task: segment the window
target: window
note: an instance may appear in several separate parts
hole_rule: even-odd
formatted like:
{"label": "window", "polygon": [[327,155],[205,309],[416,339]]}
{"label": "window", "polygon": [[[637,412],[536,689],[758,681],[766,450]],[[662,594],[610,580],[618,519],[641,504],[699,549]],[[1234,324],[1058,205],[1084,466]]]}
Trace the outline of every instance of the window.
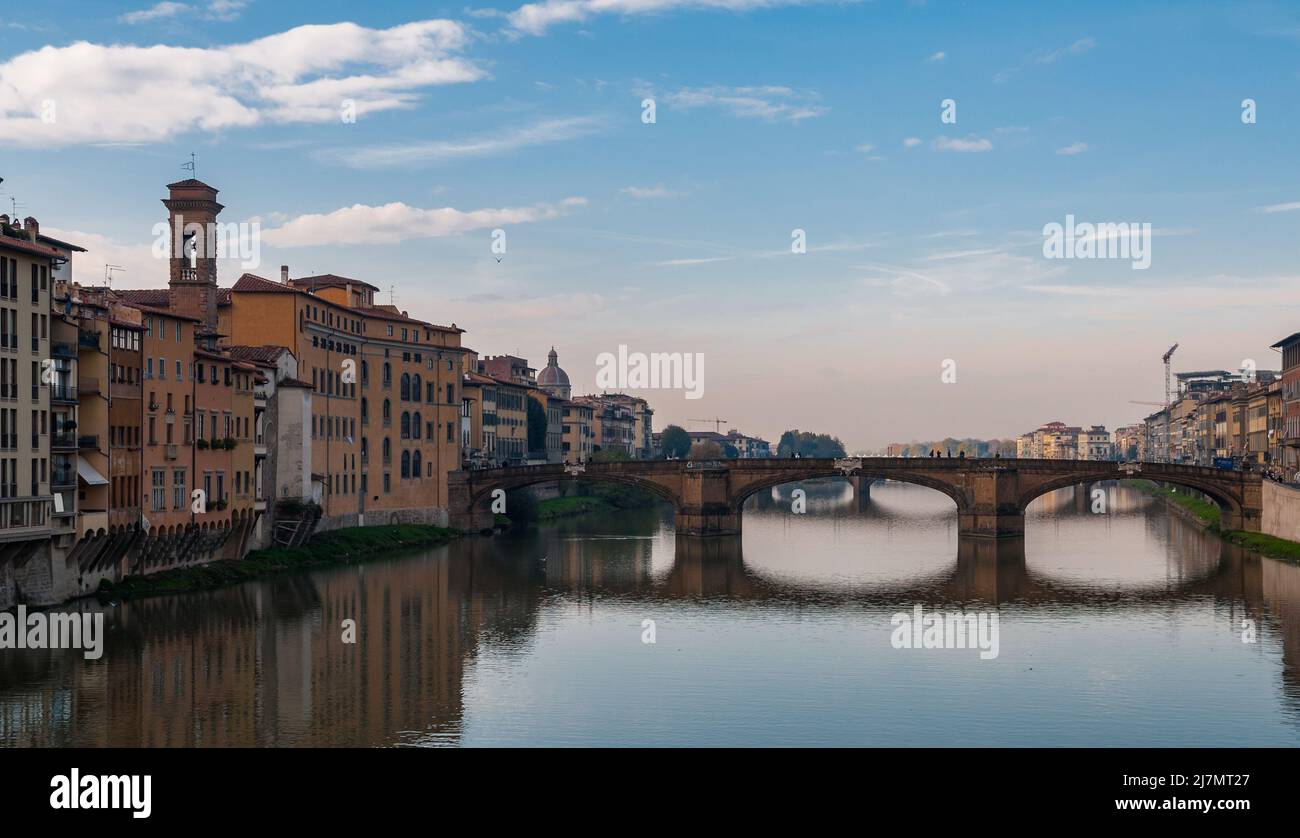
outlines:
{"label": "window", "polygon": [[178,511],[185,508],[187,495],[186,488],[186,474],[185,469],[175,469],[173,472],[173,509]]}
{"label": "window", "polygon": [[166,472],[161,469],[151,469],[151,491],[152,512],[161,512],[166,510]]}
{"label": "window", "polygon": [[388,466],[391,462],[391,441],[389,438],[385,437],[383,441],[382,450],[383,464]]}
{"label": "window", "polygon": [[421,476],[421,453],[416,449],[412,454],[411,463],[411,477],[418,480]]}
{"label": "window", "polygon": [[411,395],[410,390],[411,379],[409,374],[403,373],[401,378],[400,389],[400,400],[405,401],[410,400]]}
{"label": "window", "polygon": [[401,415],[400,430],[401,438],[408,439],[411,437],[410,422],[410,414],[404,411]]}
{"label": "window", "polygon": [[401,457],[401,479],[409,479],[410,475],[411,459],[409,451],[403,450]]}
{"label": "window", "polygon": [[390,388],[392,383],[391,366],[388,362],[384,362],[383,369],[382,383],[385,388]]}
{"label": "window", "polygon": [[410,397],[412,401],[420,402],[422,391],[423,393],[421,377],[416,373],[412,378]]}
{"label": "window", "polygon": [[421,433],[421,415],[418,411],[413,414],[411,425],[411,437],[414,439],[420,439]]}
{"label": "window", "polygon": [[369,378],[369,374],[368,363],[364,360],[362,360],[360,365],[361,373],[361,382],[362,386],[368,386]]}
{"label": "window", "polygon": [[364,396],[360,401],[360,416],[363,426],[368,424],[368,401]]}
{"label": "window", "polygon": [[383,403],[382,416],[383,423],[386,427],[391,425],[391,402],[386,398]]}

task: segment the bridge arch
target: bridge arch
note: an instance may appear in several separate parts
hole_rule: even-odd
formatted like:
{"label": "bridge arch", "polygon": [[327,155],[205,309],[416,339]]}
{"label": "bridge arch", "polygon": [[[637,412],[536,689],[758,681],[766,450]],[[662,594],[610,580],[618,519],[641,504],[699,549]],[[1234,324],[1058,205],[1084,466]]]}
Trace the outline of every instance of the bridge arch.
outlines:
{"label": "bridge arch", "polygon": [[851,482],[858,478],[868,483],[876,479],[887,479],[933,489],[942,493],[954,502],[956,510],[959,514],[967,509],[968,500],[965,490],[959,486],[941,479],[913,471],[897,472],[881,470],[861,470],[850,473],[834,468],[819,467],[762,477],[746,484],[735,492],[734,511],[738,513],[748,499],[759,492],[778,486],[810,480],[831,477],[841,478]]}
{"label": "bridge arch", "polygon": [[[1223,521],[1240,521],[1243,513],[1243,505],[1240,499],[1222,487],[1198,476],[1178,473],[1158,475],[1154,473],[1143,478],[1159,483],[1166,483],[1196,490],[1210,498],[1220,508]],[[1059,489],[1116,479],[1114,475],[1105,476],[1092,473],[1073,473],[1045,480],[1026,491],[1019,497],[1019,506],[1023,512],[1033,500]]]}
{"label": "bridge arch", "polygon": [[648,491],[669,504],[678,505],[681,500],[670,489],[656,482],[630,475],[597,471],[592,471],[574,475],[562,473],[504,476],[475,489],[469,496],[469,505],[471,509],[478,509],[486,505],[494,490],[501,489],[507,492],[532,486],[549,483],[561,483],[572,480],[583,480],[622,485]]}

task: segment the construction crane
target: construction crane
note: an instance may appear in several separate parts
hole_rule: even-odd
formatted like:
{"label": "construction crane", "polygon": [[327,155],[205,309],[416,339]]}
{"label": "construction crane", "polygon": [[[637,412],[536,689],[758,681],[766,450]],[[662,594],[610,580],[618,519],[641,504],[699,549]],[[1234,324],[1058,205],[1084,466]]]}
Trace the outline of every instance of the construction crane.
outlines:
{"label": "construction crane", "polygon": [[1165,374],[1165,401],[1164,406],[1166,410],[1170,407],[1172,391],[1171,390],[1171,358],[1175,351],[1179,348],[1179,344],[1175,343],[1162,357]]}
{"label": "construction crane", "polygon": [[715,423],[715,433],[720,433],[721,425],[728,422],[729,420],[716,417],[711,418],[695,419],[687,419],[691,422],[704,423]]}
{"label": "construction crane", "polygon": [[1133,404],[1145,405],[1150,406],[1165,407],[1165,403],[1145,401],[1129,400],[1128,403]]}

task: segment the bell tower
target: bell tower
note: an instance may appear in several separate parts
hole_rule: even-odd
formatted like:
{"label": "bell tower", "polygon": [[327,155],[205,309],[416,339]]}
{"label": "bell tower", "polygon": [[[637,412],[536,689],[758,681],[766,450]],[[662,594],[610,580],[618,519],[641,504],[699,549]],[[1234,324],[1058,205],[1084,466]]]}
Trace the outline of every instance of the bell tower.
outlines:
{"label": "bell tower", "polygon": [[217,248],[218,236],[217,217],[224,207],[216,201],[217,190],[195,178],[168,184],[169,197],[162,201],[168,212],[170,243],[169,306],[174,311],[200,319],[211,332],[216,330],[218,321],[217,300]]}

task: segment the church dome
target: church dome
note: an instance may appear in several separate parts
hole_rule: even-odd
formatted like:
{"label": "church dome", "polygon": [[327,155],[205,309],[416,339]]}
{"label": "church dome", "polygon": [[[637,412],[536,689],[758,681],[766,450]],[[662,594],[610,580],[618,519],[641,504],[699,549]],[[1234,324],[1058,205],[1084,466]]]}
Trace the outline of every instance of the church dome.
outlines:
{"label": "church dome", "polygon": [[558,366],[558,358],[557,353],[553,347],[548,356],[548,365],[537,374],[537,384],[541,387],[561,388],[565,391],[562,395],[567,398],[567,392],[570,385],[570,380],[566,372]]}

